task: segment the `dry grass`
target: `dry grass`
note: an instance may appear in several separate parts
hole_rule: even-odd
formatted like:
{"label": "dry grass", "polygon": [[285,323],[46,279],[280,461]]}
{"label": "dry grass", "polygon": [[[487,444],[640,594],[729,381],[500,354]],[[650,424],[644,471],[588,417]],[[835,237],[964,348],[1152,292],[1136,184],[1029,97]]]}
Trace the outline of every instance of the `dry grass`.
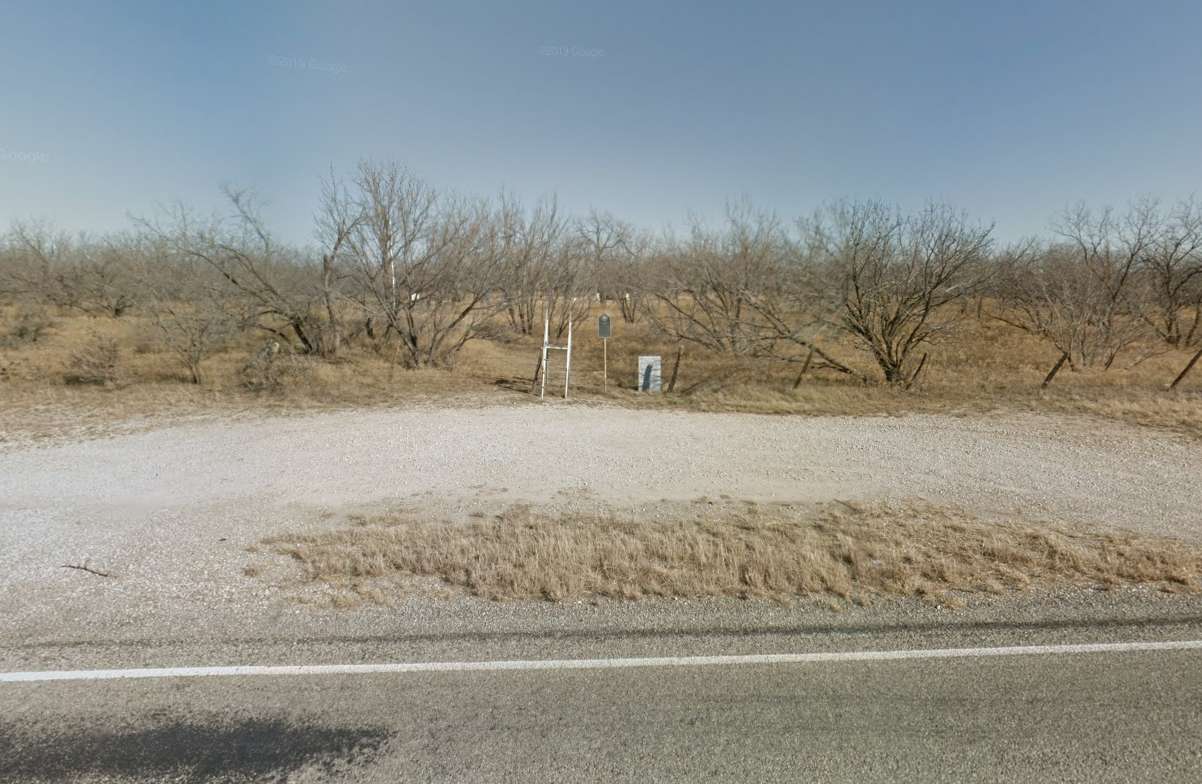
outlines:
{"label": "dry grass", "polygon": [[[1063,371],[1048,390],[1039,386],[1057,357],[1054,349],[997,321],[968,319],[959,332],[933,346],[920,383],[910,392],[875,383],[865,385],[831,372],[810,373],[796,386],[798,367],[793,364],[744,361],[685,347],[675,395],[650,396],[619,387],[607,396],[624,404],[708,411],[738,411],[767,414],[846,415],[898,415],[910,413],[968,414],[995,411],[1051,412],[1095,416],[1143,426],[1155,426],[1202,438],[1202,368],[1171,394],[1164,389],[1189,359],[1190,351],[1164,351],[1144,360],[1137,351],[1125,356],[1110,370]],[[638,327],[626,341],[610,341],[610,367],[626,371],[623,380],[631,381],[638,353],[662,354],[666,379],[675,355],[675,345],[657,340],[650,332]],[[589,333],[581,343],[580,358],[573,361],[582,367],[580,396],[600,392],[600,345]],[[834,354],[870,376],[875,372],[865,357],[847,342],[835,343]],[[1160,351],[1159,347],[1147,346],[1142,349]]]}
{"label": "dry grass", "polygon": [[917,597],[954,604],[957,592],[998,593],[1036,586],[1098,586],[1149,585],[1172,592],[1199,590],[1202,551],[1176,540],[983,522],[961,512],[914,504],[855,506],[837,503],[813,511],[781,506],[730,509],[699,519],[647,523],[615,516],[553,518],[518,507],[492,520],[462,524],[383,519],[323,534],[270,539],[263,544],[302,563],[305,578],[380,602],[380,582],[395,578],[433,578],[487,599],[543,599],[558,601],[605,597],[618,599],[740,597],[786,601],[795,597],[834,597],[863,603],[882,596]]}
{"label": "dry grass", "polygon": [[[876,384],[864,384],[830,372],[811,372],[796,387],[797,365],[781,362],[749,361],[686,347],[674,395],[646,395],[633,390],[637,354],[662,354],[667,378],[677,346],[654,334],[647,324],[615,323],[615,336],[609,344],[609,389],[602,393],[601,346],[591,321],[578,331],[573,361],[573,396],[578,400],[642,407],[782,414],[894,415],[908,413],[973,413],[997,410],[1048,411],[1091,415],[1141,425],[1154,426],[1202,437],[1202,367],[1173,394],[1163,389],[1189,358],[1187,352],[1165,352],[1137,364],[1139,352],[1123,356],[1111,371],[1063,371],[1046,392],[1038,386],[1057,355],[1051,348],[997,321],[968,319],[960,332],[934,347],[919,385],[907,392]],[[498,324],[496,339],[470,342],[452,370],[407,370],[365,345],[355,346],[336,362],[290,356],[290,383],[269,393],[255,393],[242,387],[239,372],[265,336],[253,333],[206,361],[204,386],[187,384],[187,374],[172,354],[154,341],[150,323],[135,314],[118,320],[61,313],[48,314],[35,340],[9,341],[0,351],[0,408],[11,412],[15,431],[29,430],[26,422],[42,422],[54,406],[72,416],[95,412],[99,420],[183,410],[187,412],[410,404],[466,396],[500,404],[527,402],[538,349],[536,338],[513,336]],[[119,347],[119,381],[106,387],[67,387],[73,357],[98,338],[112,339]],[[30,315],[18,307],[0,308],[0,334],[19,333]],[[848,344],[835,344],[831,351],[866,373],[874,372],[864,356]]]}

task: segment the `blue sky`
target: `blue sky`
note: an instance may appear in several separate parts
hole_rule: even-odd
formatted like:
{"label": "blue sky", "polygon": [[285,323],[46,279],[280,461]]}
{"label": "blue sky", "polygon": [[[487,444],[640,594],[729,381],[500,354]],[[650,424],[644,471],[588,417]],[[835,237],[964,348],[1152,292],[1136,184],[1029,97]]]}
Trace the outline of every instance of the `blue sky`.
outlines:
{"label": "blue sky", "polygon": [[152,214],[157,205],[179,200],[207,210],[217,204],[222,183],[253,187],[268,204],[267,215],[278,234],[296,242],[309,239],[320,179],[330,166],[346,171],[361,157],[400,161],[436,185],[476,195],[509,190],[529,201],[555,192],[568,210],[605,209],[647,227],[681,226],[689,214],[717,217],[727,200],[743,197],[791,218],[834,198],[880,198],[909,207],[939,199],[995,222],[1003,239],[1045,230],[1054,213],[1075,201],[1121,205],[1143,194],[1175,199],[1202,189],[1202,3],[1073,2],[591,3],[134,3],[0,2],[0,221],[41,216],[71,229],[123,228],[128,214]]}

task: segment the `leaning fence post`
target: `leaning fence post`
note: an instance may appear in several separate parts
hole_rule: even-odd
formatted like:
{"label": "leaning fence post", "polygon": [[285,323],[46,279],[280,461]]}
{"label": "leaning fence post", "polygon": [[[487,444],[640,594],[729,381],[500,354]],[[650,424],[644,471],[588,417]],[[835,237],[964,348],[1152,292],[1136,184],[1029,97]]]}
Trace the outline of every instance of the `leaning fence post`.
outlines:
{"label": "leaning fence post", "polygon": [[1069,358],[1068,352],[1064,352],[1043,381],[1040,388],[1047,388],[1050,384],[1063,365]]}
{"label": "leaning fence post", "polygon": [[801,369],[792,387],[795,391],[800,385],[811,364],[814,354],[814,349],[812,346],[808,353]]}
{"label": "leaning fence post", "polygon": [[1200,349],[1191,359],[1184,368],[1177,376],[1169,386],[1168,389],[1173,390],[1180,384],[1202,357],[1202,349]]}

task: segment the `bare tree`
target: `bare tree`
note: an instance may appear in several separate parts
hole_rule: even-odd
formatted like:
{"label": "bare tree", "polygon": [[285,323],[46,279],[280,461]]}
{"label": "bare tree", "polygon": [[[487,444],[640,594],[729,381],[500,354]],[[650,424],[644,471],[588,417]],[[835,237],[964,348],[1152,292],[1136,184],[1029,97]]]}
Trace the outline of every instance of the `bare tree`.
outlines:
{"label": "bare tree", "polygon": [[34,298],[46,304],[94,315],[103,315],[117,318],[127,313],[136,303],[137,285],[131,270],[129,237],[111,236],[96,239],[81,235],[75,239],[45,223],[25,223],[17,222],[9,233],[8,242],[11,261],[0,272],[0,287],[16,294]]}
{"label": "bare tree", "polygon": [[163,224],[141,219],[138,223],[153,240],[167,244],[176,256],[206,264],[223,279],[229,292],[236,296],[247,315],[248,322],[290,344],[294,338],[303,354],[325,354],[323,340],[326,335],[320,305],[320,292],[312,266],[301,263],[300,254],[276,243],[259,214],[254,196],[246,191],[226,188],[224,192],[232,211],[229,215],[201,221],[181,207],[175,209]]}
{"label": "bare tree", "polygon": [[226,347],[239,331],[240,323],[239,314],[230,307],[229,300],[210,287],[193,292],[186,300],[162,298],[153,301],[152,315],[166,347],[177,357],[187,372],[191,383],[200,384],[204,381],[203,364],[212,354]]}
{"label": "bare tree", "polygon": [[1162,215],[1153,202],[1148,207],[1151,238],[1143,249],[1140,259],[1140,269],[1144,278],[1136,303],[1140,315],[1161,340],[1171,347],[1186,348],[1202,344],[1202,208],[1194,199],[1180,202],[1168,215]]}
{"label": "bare tree", "polygon": [[593,210],[585,218],[575,221],[575,232],[587,255],[592,273],[599,284],[602,300],[618,301],[621,317],[625,323],[635,323],[641,313],[644,295],[643,263],[647,242],[631,225],[617,219],[611,215]]}
{"label": "bare tree", "polygon": [[225,280],[216,270],[195,258],[179,253],[178,249],[158,236],[145,235],[136,249],[136,268],[141,290],[141,298],[145,303],[156,333],[164,347],[177,358],[193,385],[204,382],[203,363],[214,353],[224,348],[244,327],[244,314],[234,299],[230,297]]}
{"label": "bare tree", "polygon": [[837,324],[873,356],[887,383],[907,385],[916,377],[917,351],[953,327],[957,315],[942,309],[980,286],[980,262],[987,257],[991,243],[992,227],[971,225],[965,215],[935,204],[910,217],[877,202],[835,204],[807,223],[811,258],[826,270],[835,287],[832,292],[840,313]]}
{"label": "bare tree", "polygon": [[[1074,369],[1099,365],[1109,369],[1119,354],[1146,335],[1146,323],[1140,318],[1136,295],[1136,278],[1141,260],[1152,247],[1156,236],[1156,216],[1149,203],[1138,205],[1121,219],[1108,209],[1096,215],[1081,205],[1066,211],[1055,227],[1064,241],[1045,247],[1031,242],[1000,259],[1005,282],[1000,288],[1004,309],[994,317],[1050,342],[1061,354],[1061,360]],[[1053,371],[1044,384],[1050,383]]]}
{"label": "bare tree", "polygon": [[576,327],[588,317],[591,305],[596,295],[596,276],[587,250],[577,237],[566,236],[555,248],[555,253],[548,259],[545,292],[543,301],[552,331],[557,338],[562,338],[569,323]]}
{"label": "bare tree", "polygon": [[798,247],[775,216],[755,212],[748,204],[728,207],[725,229],[713,232],[695,221],[688,239],[682,243],[670,243],[657,255],[647,281],[647,292],[658,307],[646,310],[649,318],[661,332],[681,342],[694,344],[715,351],[753,358],[812,363],[814,354],[819,358],[816,365],[851,374],[852,370],[832,357],[818,343],[825,321],[815,279],[804,265]]}
{"label": "bare tree", "polygon": [[320,299],[325,312],[325,334],[321,342],[323,356],[332,357],[339,353],[343,343],[341,283],[347,278],[346,268],[353,260],[350,250],[355,233],[365,220],[362,202],[352,199],[344,186],[332,172],[322,185],[321,206],[317,218],[317,236],[322,245],[320,279]]}
{"label": "bare tree", "polygon": [[511,326],[516,332],[527,335],[536,333],[544,306],[552,310],[558,309],[560,295],[551,278],[557,259],[561,254],[567,223],[559,213],[557,204],[553,199],[540,202],[529,212],[513,197],[503,194],[500,199],[499,217],[505,242],[501,283],[507,317]]}
{"label": "bare tree", "polygon": [[401,360],[410,367],[450,364],[460,348],[476,335],[482,324],[504,303],[492,295],[498,287],[505,239],[491,210],[483,203],[472,204],[444,197],[399,166],[362,163],[359,168],[351,198],[357,202],[355,213],[362,216],[349,233],[345,249],[353,264],[360,306],[373,318],[379,318],[385,326],[385,336],[399,339]]}
{"label": "bare tree", "polygon": [[434,190],[407,170],[395,164],[378,165],[365,161],[360,163],[353,184],[355,191],[355,209],[363,216],[349,238],[349,250],[356,260],[359,277],[375,301],[375,307],[383,316],[388,328],[396,329],[406,297],[402,281],[398,281],[398,267],[403,275],[406,269],[427,265],[442,249],[429,244],[438,233],[434,230],[437,219],[438,196]]}

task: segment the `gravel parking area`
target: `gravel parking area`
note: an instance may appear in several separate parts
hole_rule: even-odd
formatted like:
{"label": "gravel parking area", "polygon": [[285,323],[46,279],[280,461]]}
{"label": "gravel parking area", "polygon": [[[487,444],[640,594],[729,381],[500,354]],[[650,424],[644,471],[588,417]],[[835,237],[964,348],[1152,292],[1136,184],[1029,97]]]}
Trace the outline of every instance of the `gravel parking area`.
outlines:
{"label": "gravel parking area", "polygon": [[[43,636],[64,629],[180,624],[296,616],[306,612],[271,585],[241,573],[252,557],[245,549],[269,534],[342,525],[346,513],[396,507],[420,514],[467,516],[522,502],[555,506],[590,503],[654,511],[661,500],[684,501],[703,496],[804,503],[844,499],[916,499],[964,507],[978,514],[1120,527],[1202,540],[1202,448],[1186,438],[1090,420],[1033,416],[978,417],[816,418],[661,412],[555,404],[471,409],[367,410],[191,423],[98,439],[10,450],[0,455],[0,633]],[[118,576],[105,578],[61,567],[86,563]]]}

